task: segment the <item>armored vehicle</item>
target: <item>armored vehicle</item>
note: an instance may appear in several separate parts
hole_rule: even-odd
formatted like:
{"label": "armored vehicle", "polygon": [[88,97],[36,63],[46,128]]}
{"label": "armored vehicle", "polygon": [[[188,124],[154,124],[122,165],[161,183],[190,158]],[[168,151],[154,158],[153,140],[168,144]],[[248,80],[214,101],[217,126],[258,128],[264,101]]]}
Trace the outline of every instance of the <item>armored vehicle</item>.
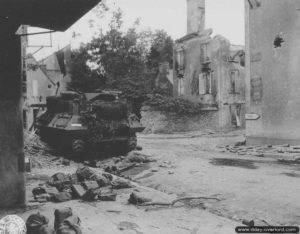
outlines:
{"label": "armored vehicle", "polygon": [[103,91],[95,93],[80,93],[71,91],[67,91],[58,96],[53,96],[47,97],[46,104],[47,108],[45,112],[38,116],[35,124],[42,139],[50,145],[58,150],[62,150],[70,152],[75,156],[85,155],[83,157],[97,157],[104,154],[115,155],[120,155],[125,154],[136,148],[137,142],[136,133],[144,130],[144,128],[140,123],[139,119],[136,115],[132,113],[132,109],[130,103],[124,98],[120,97],[121,92],[117,91]]}

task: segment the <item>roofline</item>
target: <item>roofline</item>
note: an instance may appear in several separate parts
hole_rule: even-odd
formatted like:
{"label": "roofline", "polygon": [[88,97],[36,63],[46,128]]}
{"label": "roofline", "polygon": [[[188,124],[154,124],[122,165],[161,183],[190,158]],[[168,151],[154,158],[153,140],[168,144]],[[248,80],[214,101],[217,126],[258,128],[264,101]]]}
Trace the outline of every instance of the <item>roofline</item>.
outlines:
{"label": "roofline", "polygon": [[57,50],[49,55],[39,60],[38,62],[40,62],[47,59],[55,54],[55,53],[60,51],[68,47],[68,46],[72,47],[71,46],[70,42],[69,44],[58,50]]}
{"label": "roofline", "polygon": [[[54,81],[43,71],[43,68],[42,70],[39,66],[39,68],[41,71],[53,85],[56,85]],[[31,55],[32,59],[37,63],[38,67],[40,64],[35,58],[32,54],[28,54]]]}

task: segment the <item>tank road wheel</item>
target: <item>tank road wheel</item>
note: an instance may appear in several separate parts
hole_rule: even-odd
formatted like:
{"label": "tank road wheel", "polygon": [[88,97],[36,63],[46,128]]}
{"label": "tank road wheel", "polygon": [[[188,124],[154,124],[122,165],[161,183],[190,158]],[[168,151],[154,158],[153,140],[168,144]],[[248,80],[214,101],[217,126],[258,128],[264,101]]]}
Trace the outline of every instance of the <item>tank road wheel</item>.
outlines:
{"label": "tank road wheel", "polygon": [[85,148],[85,142],[83,140],[77,139],[75,140],[73,140],[72,143],[72,152],[77,156],[84,152]]}

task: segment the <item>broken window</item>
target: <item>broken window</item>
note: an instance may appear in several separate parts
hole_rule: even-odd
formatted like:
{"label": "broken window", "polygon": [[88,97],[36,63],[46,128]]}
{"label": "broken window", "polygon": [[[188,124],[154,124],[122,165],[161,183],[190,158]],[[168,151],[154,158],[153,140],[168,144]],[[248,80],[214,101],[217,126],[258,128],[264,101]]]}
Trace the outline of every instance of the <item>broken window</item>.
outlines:
{"label": "broken window", "polygon": [[230,89],[229,93],[231,94],[235,94],[238,93],[237,90],[238,87],[237,86],[238,81],[239,77],[239,71],[237,70],[231,70],[230,73]]}
{"label": "broken window", "polygon": [[27,111],[25,110],[23,110],[23,128],[26,129],[27,127]]}
{"label": "broken window", "polygon": [[204,72],[199,75],[199,95],[210,94],[212,94],[212,72]]}
{"label": "broken window", "polygon": [[179,79],[178,80],[178,94],[179,96],[184,95],[184,80],[185,79],[181,78]]}
{"label": "broken window", "polygon": [[241,104],[231,104],[233,105],[229,105],[231,118],[231,124],[236,127],[241,127],[242,123],[241,122]]}
{"label": "broken window", "polygon": [[283,42],[284,42],[283,35],[284,34],[281,33],[277,34],[274,40],[274,48],[276,48],[281,47]]}

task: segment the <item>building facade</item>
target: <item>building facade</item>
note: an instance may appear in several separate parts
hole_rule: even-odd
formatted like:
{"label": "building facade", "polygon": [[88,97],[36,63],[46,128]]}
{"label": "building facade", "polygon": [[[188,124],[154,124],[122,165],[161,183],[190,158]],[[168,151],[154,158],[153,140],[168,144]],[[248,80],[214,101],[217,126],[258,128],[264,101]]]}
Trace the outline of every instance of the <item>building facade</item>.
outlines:
{"label": "building facade", "polygon": [[33,127],[34,122],[39,112],[40,107],[46,104],[46,97],[49,96],[56,95],[58,88],[57,83],[57,79],[51,79],[44,71],[39,65],[33,56],[30,54],[26,56],[26,72],[25,91],[26,91],[24,104],[23,107],[23,122],[24,128],[31,130]]}
{"label": "building facade", "polygon": [[62,49],[39,61],[38,61],[30,54],[25,57],[25,61],[24,70],[26,71],[23,77],[23,96],[24,100],[23,109],[23,124],[26,129],[32,130],[34,126],[34,122],[39,112],[39,111],[43,110],[42,106],[46,104],[46,97],[55,95],[59,95],[61,91],[66,91],[68,83],[70,80],[70,74],[69,70],[71,58],[71,51],[70,44]]}
{"label": "building facade", "polygon": [[203,113],[207,113],[210,117],[210,126],[220,128],[244,127],[245,123],[244,119],[245,111],[245,76],[243,64],[244,50],[243,46],[233,46],[226,38],[219,36],[211,37],[212,29],[205,29],[205,0],[187,0],[187,7],[188,14],[187,25],[187,35],[176,41],[174,52],[174,96],[186,98],[191,101],[201,103]]}
{"label": "building facade", "polygon": [[299,77],[300,71],[300,46],[299,42],[300,34],[300,0],[245,0],[246,14],[246,66],[247,108],[246,133],[247,143],[252,144],[269,144],[294,143],[299,145],[300,141],[300,81]]}

